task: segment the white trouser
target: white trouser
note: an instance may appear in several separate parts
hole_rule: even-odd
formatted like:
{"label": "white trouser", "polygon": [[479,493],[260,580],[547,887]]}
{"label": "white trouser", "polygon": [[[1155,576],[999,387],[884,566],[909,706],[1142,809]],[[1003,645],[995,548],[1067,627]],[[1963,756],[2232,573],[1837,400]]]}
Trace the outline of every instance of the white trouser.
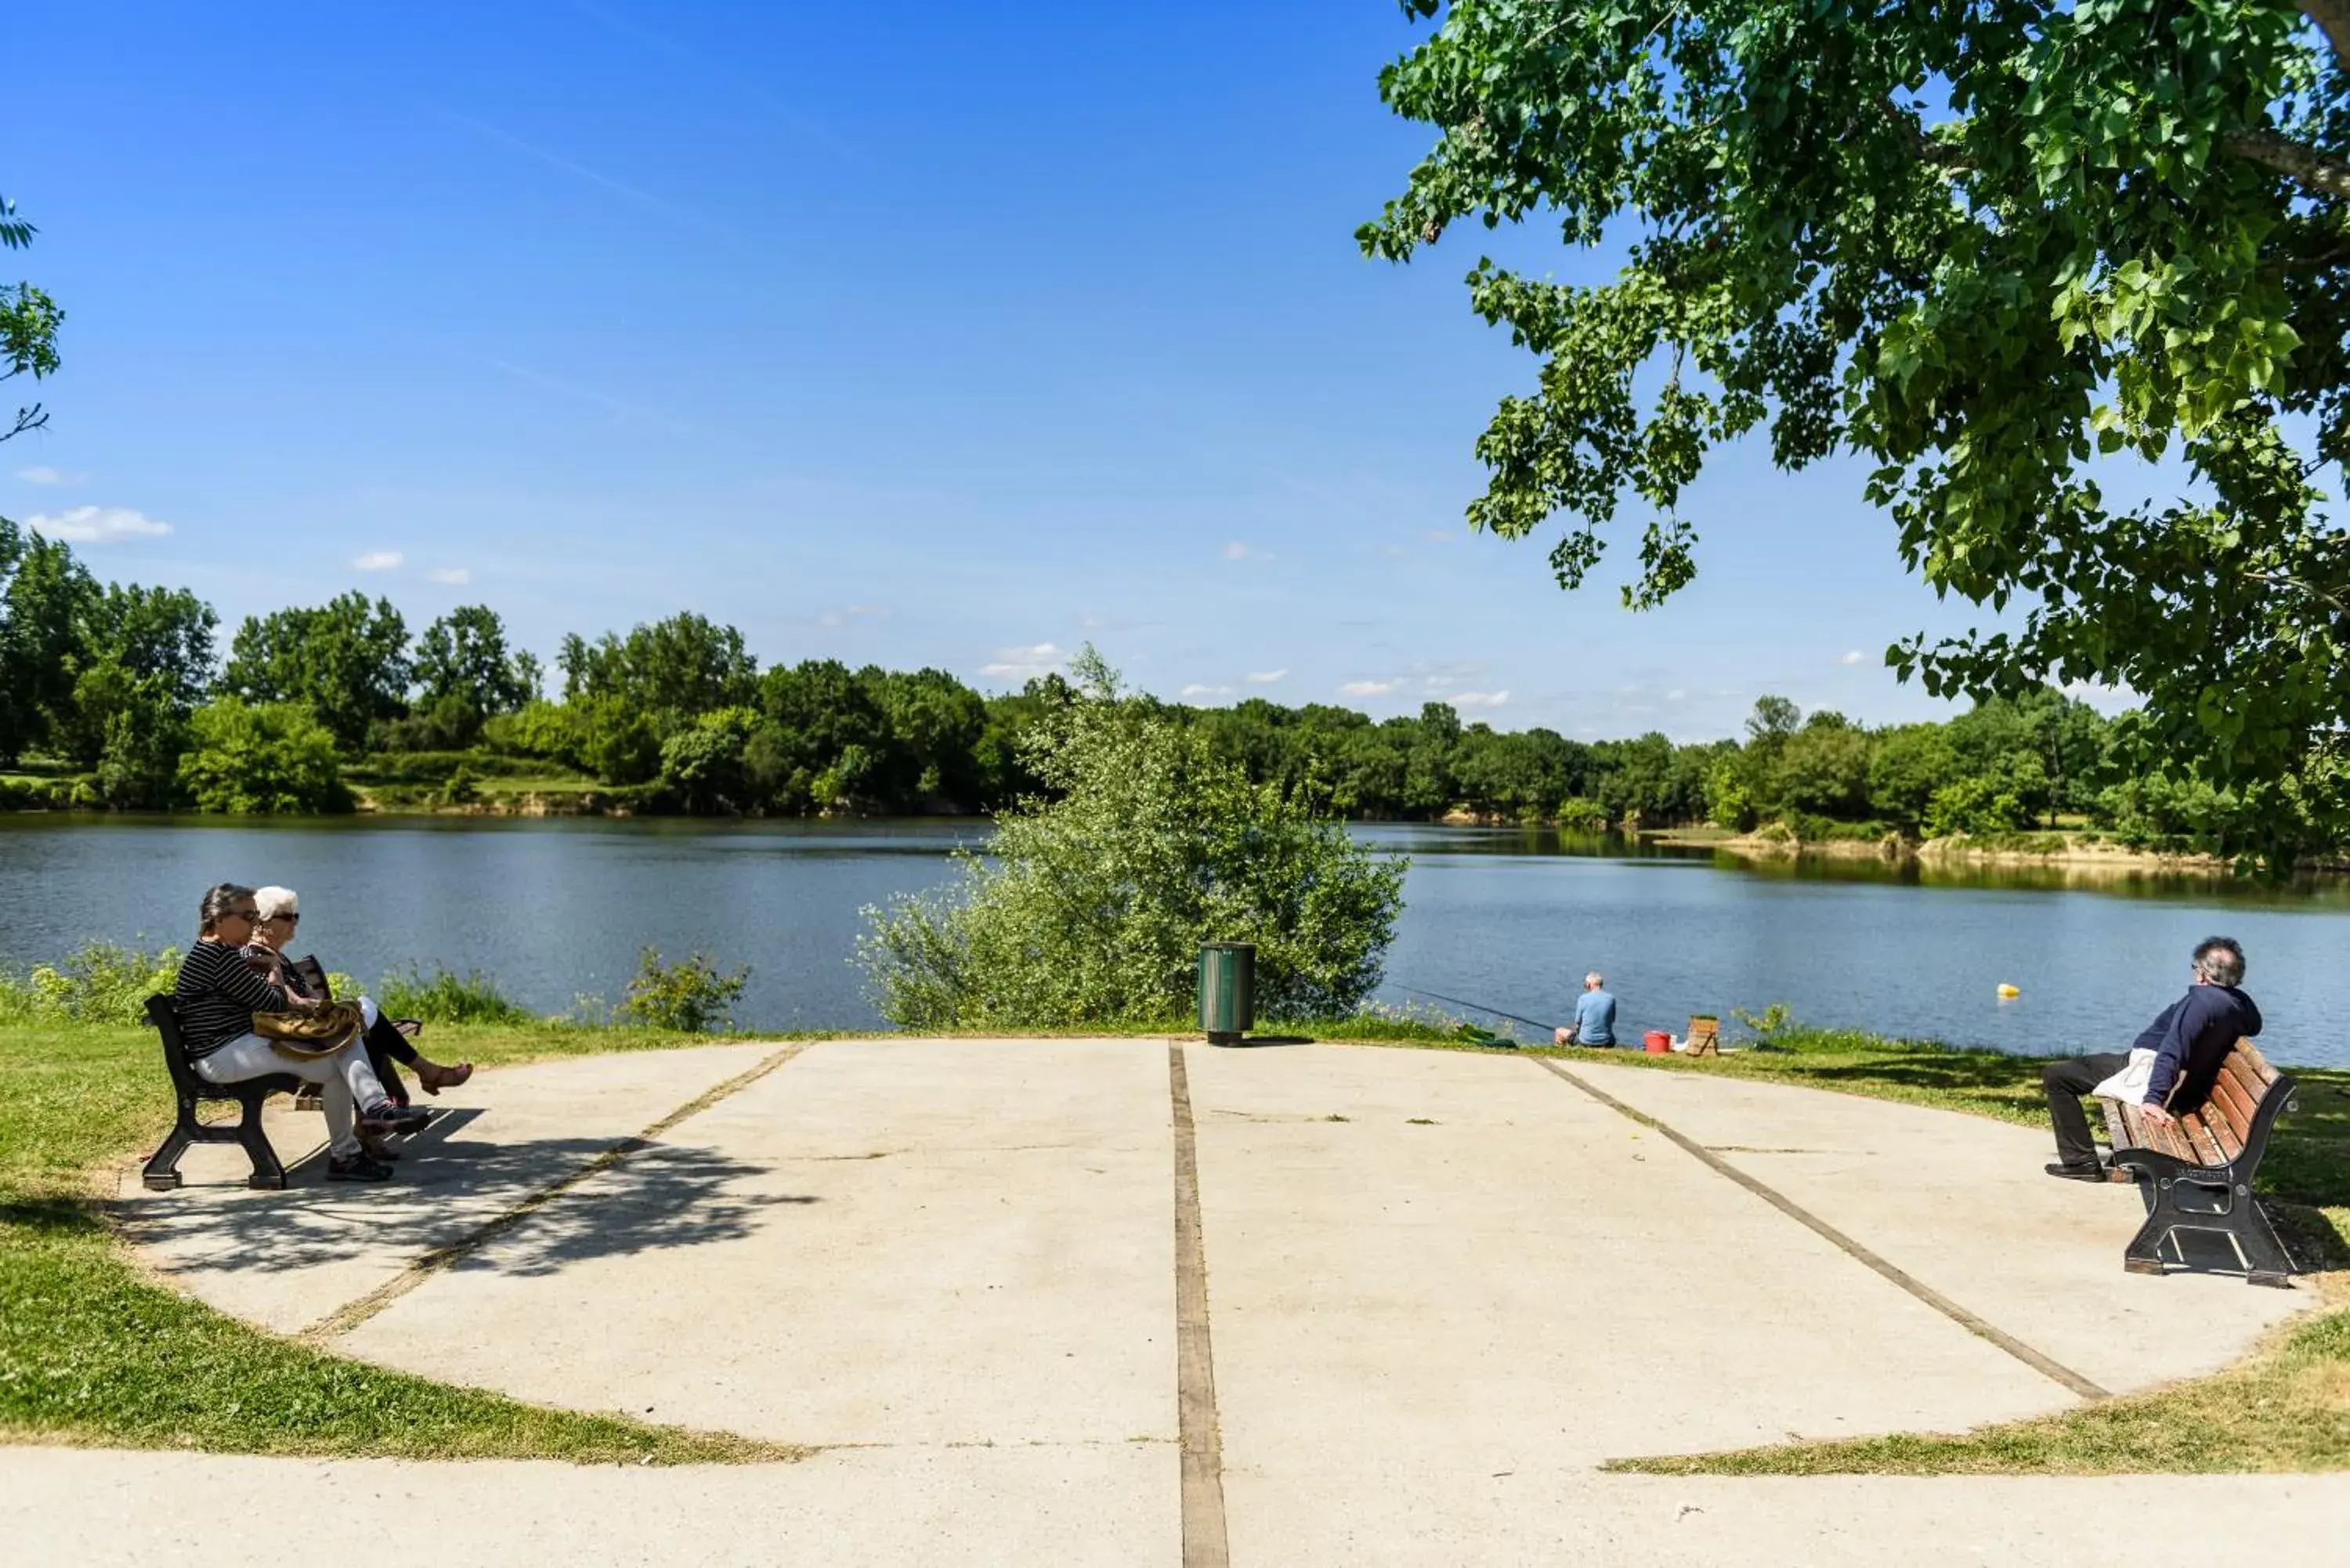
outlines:
{"label": "white trouser", "polygon": [[[197,1074],[213,1084],[225,1085],[282,1072],[320,1085],[320,1098],[332,1154],[342,1158],[359,1152],[360,1147],[354,1127],[354,1107],[370,1109],[389,1098],[359,1038],[327,1056],[297,1057],[280,1054],[267,1039],[248,1033],[192,1063]],[[367,1005],[372,1023],[372,1003]]]}

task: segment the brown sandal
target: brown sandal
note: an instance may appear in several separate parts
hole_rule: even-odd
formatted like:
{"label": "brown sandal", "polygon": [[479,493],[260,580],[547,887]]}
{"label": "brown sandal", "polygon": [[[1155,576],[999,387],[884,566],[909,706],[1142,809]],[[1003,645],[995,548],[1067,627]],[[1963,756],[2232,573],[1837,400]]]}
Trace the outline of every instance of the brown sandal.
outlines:
{"label": "brown sandal", "polygon": [[443,1087],[460,1087],[470,1079],[473,1069],[471,1063],[463,1063],[452,1067],[434,1067],[429,1073],[421,1063],[416,1069],[420,1085],[427,1094],[437,1096]]}

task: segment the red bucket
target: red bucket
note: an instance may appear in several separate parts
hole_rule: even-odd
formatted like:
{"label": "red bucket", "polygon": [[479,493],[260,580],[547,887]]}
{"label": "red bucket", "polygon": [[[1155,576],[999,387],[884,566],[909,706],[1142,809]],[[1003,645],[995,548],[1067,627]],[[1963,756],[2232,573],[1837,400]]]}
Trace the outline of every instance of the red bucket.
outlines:
{"label": "red bucket", "polygon": [[1654,1054],[1665,1054],[1670,1052],[1671,1037],[1668,1032],[1652,1030],[1644,1033],[1643,1041],[1645,1053]]}

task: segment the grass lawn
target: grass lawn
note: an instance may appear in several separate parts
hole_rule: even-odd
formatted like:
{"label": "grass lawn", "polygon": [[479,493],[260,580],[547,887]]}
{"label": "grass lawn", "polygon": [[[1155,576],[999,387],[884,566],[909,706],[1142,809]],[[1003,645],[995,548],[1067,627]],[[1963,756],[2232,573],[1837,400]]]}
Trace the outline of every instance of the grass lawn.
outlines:
{"label": "grass lawn", "polygon": [[[2279,1121],[2256,1187],[2296,1261],[2320,1272],[2303,1284],[2322,1293],[2322,1309],[2278,1330],[2245,1361],[2218,1375],[2082,1407],[2055,1416],[1951,1435],[1902,1435],[1780,1445],[1721,1453],[1617,1460],[1609,1469],[1653,1473],[1775,1475],[1845,1473],[1929,1474],[2303,1471],[2350,1469],[2350,1071],[2296,1068],[2299,1111]],[[2032,1126],[2046,1125],[2038,1060],[1842,1032],[1789,1030],[1776,1037],[1792,1050],[1695,1060],[1618,1051],[1608,1058],[1655,1070],[1766,1080],[1942,1107]],[[1533,1054],[1575,1058],[1580,1052],[1544,1050]]]}
{"label": "grass lawn", "polygon": [[[582,1462],[743,1462],[801,1458],[803,1450],[735,1437],[536,1407],[484,1391],[452,1386],[317,1351],[244,1324],[151,1281],[132,1263],[91,1194],[90,1169],[150,1149],[171,1123],[170,1095],[152,1031],[110,1026],[32,1024],[0,1029],[0,1440],[258,1453],[448,1458],[553,1458]],[[490,1064],[552,1055],[706,1043],[640,1031],[434,1026],[433,1038],[444,1054]]]}

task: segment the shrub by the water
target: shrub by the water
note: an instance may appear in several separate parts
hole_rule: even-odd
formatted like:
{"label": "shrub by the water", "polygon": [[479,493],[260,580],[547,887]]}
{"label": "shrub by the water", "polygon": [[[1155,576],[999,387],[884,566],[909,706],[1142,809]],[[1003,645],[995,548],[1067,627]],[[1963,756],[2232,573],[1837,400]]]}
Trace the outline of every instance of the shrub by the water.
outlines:
{"label": "shrub by the water", "polygon": [[439,967],[428,977],[413,963],[406,971],[384,975],[374,995],[386,1016],[437,1023],[516,1025],[537,1022],[526,1008],[502,994],[490,976],[472,970],[461,975]]}
{"label": "shrub by the water", "polygon": [[172,991],[182,954],[169,946],[151,953],[109,942],[89,942],[57,965],[38,965],[23,976],[0,973],[0,1023],[145,1023],[143,1005],[147,996]]}
{"label": "shrub by the water", "polygon": [[1403,862],[1357,845],[1314,790],[1251,784],[1239,763],[1217,759],[1198,730],[1173,722],[1148,701],[1121,697],[1116,674],[1088,648],[1073,668],[1078,696],[1038,722],[1024,743],[1024,763],[1056,799],[1026,801],[1003,816],[983,855],[960,854],[961,887],[951,894],[902,898],[888,909],[869,909],[858,957],[881,1012],[902,1028],[1061,1027],[1160,1022],[1181,1016],[1191,994],[1199,945],[1211,940],[1256,943],[1257,1012],[1269,1019],[1349,1015],[1378,984],[1401,901]]}
{"label": "shrub by the water", "polygon": [[191,720],[192,748],[179,763],[179,784],[201,811],[243,815],[320,813],[349,809],[350,795],[342,780],[334,735],[303,704],[287,702],[248,703],[228,696],[197,711]]}
{"label": "shrub by the water", "polygon": [[645,1027],[688,1033],[702,1033],[732,1027],[731,1007],[743,991],[751,971],[747,966],[729,975],[720,974],[710,957],[697,952],[676,963],[665,963],[657,949],[647,947],[640,951],[639,971],[614,1012],[619,1021]]}

